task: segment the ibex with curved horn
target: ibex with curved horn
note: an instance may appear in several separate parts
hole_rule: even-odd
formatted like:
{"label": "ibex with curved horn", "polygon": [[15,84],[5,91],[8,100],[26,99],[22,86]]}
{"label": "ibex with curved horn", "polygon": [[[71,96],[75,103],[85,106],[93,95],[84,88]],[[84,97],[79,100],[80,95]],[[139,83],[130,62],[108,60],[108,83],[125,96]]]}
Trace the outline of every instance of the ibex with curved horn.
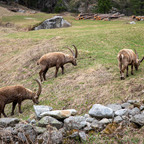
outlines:
{"label": "ibex with curved horn", "polygon": [[140,64],[144,59],[144,57],[140,60],[139,61],[138,55],[136,50],[134,48],[135,52],[133,50],[129,49],[123,49],[121,50],[120,50],[117,57],[119,65],[120,73],[121,77],[120,75],[121,80],[124,80],[125,79],[124,74],[125,69],[127,69],[126,75],[128,78],[128,65],[131,65],[131,73],[133,76],[133,68],[134,66],[137,71]]}
{"label": "ibex with curved horn", "polygon": [[4,113],[4,109],[6,104],[13,103],[12,108],[11,116],[12,115],[14,115],[14,110],[17,103],[18,103],[19,111],[19,113],[22,113],[21,108],[22,101],[27,100],[25,99],[30,99],[36,104],[40,103],[39,102],[38,100],[42,90],[41,84],[36,78],[35,80],[38,84],[39,88],[37,93],[33,92],[30,90],[24,87],[19,85],[17,86],[9,86],[1,88],[0,89],[0,118],[1,116],[1,112],[6,118],[6,114]]}
{"label": "ibex with curved horn", "polygon": [[[62,71],[62,74],[64,74],[64,64],[68,63],[72,63],[75,67],[77,64],[76,60],[78,55],[78,51],[75,45],[71,45],[75,48],[75,53],[70,49],[72,48],[67,47],[71,52],[73,55],[72,57],[71,55],[60,52],[54,52],[43,55],[37,62],[37,64],[41,66],[41,71],[40,69],[39,75],[42,82],[44,78],[45,81],[46,79],[46,75],[45,77],[47,70],[48,72],[48,69],[52,67],[56,67],[55,76],[56,78],[57,76],[57,74],[60,67],[61,67]],[[42,77],[43,75],[43,79]]]}

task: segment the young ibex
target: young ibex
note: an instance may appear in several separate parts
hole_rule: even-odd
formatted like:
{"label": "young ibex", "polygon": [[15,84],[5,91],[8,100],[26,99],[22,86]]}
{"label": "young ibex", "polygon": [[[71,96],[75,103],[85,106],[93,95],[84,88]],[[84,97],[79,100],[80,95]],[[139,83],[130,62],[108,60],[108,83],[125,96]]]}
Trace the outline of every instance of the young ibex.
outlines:
{"label": "young ibex", "polygon": [[[42,82],[44,78],[44,80],[46,80],[46,76],[45,78],[46,72],[47,72],[49,68],[54,67],[56,67],[55,76],[56,78],[57,76],[58,71],[60,66],[62,70],[62,74],[64,74],[64,64],[68,63],[72,63],[75,67],[77,65],[76,61],[78,54],[78,53],[77,49],[75,45],[72,46],[75,48],[75,54],[68,46],[68,48],[71,52],[73,55],[73,56],[60,52],[53,52],[43,55],[37,62],[37,64],[41,66],[41,71],[40,69],[39,75]],[[42,77],[43,74],[43,79]]]}
{"label": "young ibex", "polygon": [[131,65],[131,73],[133,76],[133,65],[137,71],[140,64],[144,59],[144,57],[140,60],[138,59],[138,55],[135,49],[135,54],[133,50],[129,49],[124,49],[120,50],[117,57],[119,65],[120,73],[121,77],[120,75],[121,80],[122,80],[126,79],[124,77],[124,72],[126,68],[127,70],[126,76],[128,77],[128,65]]}
{"label": "young ibex", "polygon": [[41,93],[42,87],[41,88],[41,83],[36,79],[34,80],[38,83],[39,87],[38,91],[37,93],[33,92],[32,91],[28,89],[23,87],[24,86],[9,86],[1,88],[0,89],[0,118],[1,116],[1,112],[6,118],[6,114],[4,112],[5,105],[9,103],[13,103],[12,108],[11,116],[12,115],[14,115],[14,110],[17,103],[18,103],[19,111],[19,113],[22,113],[21,109],[21,105],[22,101],[26,100],[27,99],[31,99],[34,103],[38,104],[39,103],[38,100]]}

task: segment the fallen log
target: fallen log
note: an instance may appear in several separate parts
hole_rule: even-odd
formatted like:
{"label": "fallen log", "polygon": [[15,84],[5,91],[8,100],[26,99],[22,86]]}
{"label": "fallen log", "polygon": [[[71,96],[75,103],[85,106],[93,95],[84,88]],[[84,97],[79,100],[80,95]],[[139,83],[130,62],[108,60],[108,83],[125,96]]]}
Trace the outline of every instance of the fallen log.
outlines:
{"label": "fallen log", "polygon": [[107,21],[111,19],[115,19],[121,17],[125,16],[123,15],[125,14],[114,13],[116,14],[99,14],[85,13],[81,13],[81,15],[80,13],[76,19],[77,20],[83,20],[81,19],[85,20],[87,19],[98,20],[107,20]]}
{"label": "fallen log", "polygon": [[134,19],[138,21],[144,20],[144,16],[138,16],[132,15],[132,19]]}

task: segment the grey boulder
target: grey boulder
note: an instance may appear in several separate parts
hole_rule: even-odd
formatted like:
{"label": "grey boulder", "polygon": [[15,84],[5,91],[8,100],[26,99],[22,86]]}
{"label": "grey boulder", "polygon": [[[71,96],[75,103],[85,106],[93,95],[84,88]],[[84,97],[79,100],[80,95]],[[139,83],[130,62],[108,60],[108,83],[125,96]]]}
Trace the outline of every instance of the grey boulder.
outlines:
{"label": "grey boulder", "polygon": [[38,26],[34,28],[34,30],[45,29],[59,28],[64,27],[69,27],[72,25],[69,23],[65,20],[64,20],[62,16],[54,16],[53,18],[49,19],[48,19],[43,22]]}
{"label": "grey boulder", "polygon": [[53,108],[49,106],[39,105],[34,105],[33,108],[34,106],[35,113],[37,118],[41,118],[40,115],[42,113],[47,112],[52,110]]}
{"label": "grey boulder", "polygon": [[80,129],[84,128],[87,124],[86,119],[82,116],[70,116],[70,117],[65,119],[64,122],[64,126],[67,127],[65,128],[69,130],[74,129]]}
{"label": "grey boulder", "polygon": [[90,109],[89,114],[90,115],[97,118],[112,118],[113,116],[113,110],[111,108],[104,106],[100,104],[94,104],[96,105],[92,105],[94,106]]}
{"label": "grey boulder", "polygon": [[11,126],[15,126],[15,124],[19,123],[20,120],[17,118],[0,118],[0,126],[5,127]]}
{"label": "grey boulder", "polygon": [[50,125],[56,127],[58,129],[60,129],[63,125],[63,123],[54,118],[50,116],[46,116],[44,117],[39,121],[38,121],[37,125],[40,127],[47,127],[45,126]]}
{"label": "grey boulder", "polygon": [[65,110],[57,110],[44,112],[40,114],[40,117],[49,116],[51,116],[57,119],[64,119],[70,116],[73,116],[77,114],[77,111],[74,109],[69,109]]}
{"label": "grey boulder", "polygon": [[129,111],[128,109],[120,109],[122,110],[117,110],[115,113],[116,116],[119,116],[128,115]]}
{"label": "grey boulder", "polygon": [[139,108],[136,107],[134,108],[128,112],[130,113],[128,114],[133,115],[140,114],[140,112]]}
{"label": "grey boulder", "polygon": [[139,114],[134,116],[133,116],[130,121],[140,125],[140,126],[144,126],[144,114]]}

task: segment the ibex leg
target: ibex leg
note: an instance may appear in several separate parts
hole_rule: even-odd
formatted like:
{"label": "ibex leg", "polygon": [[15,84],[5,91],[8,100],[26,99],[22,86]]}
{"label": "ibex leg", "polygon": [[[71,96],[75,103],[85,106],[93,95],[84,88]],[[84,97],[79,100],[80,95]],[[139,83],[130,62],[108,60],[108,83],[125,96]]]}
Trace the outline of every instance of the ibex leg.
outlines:
{"label": "ibex leg", "polygon": [[128,65],[127,67],[127,71],[126,75],[128,78]]}
{"label": "ibex leg", "polygon": [[133,65],[131,65],[131,75],[135,74],[133,72]]}
{"label": "ibex leg", "polygon": [[127,67],[127,66],[124,65],[121,71],[121,80],[122,80],[126,79],[124,77],[124,72]]}
{"label": "ibex leg", "polygon": [[20,113],[22,113],[21,108],[21,102],[18,102],[19,112]]}
{"label": "ibex leg", "polygon": [[120,61],[119,64],[120,73],[121,75],[122,67],[122,63]]}
{"label": "ibex leg", "polygon": [[40,70],[39,74],[41,82],[43,81],[42,75],[43,71],[44,70]]}
{"label": "ibex leg", "polygon": [[57,76],[57,72],[58,74],[59,67],[56,67],[55,75],[55,79]]}
{"label": "ibex leg", "polygon": [[48,68],[46,67],[43,73],[43,77],[45,81],[46,79],[46,73],[48,70]]}
{"label": "ibex leg", "polygon": [[16,107],[17,102],[13,102],[12,109],[11,116],[14,115],[15,105]]}
{"label": "ibex leg", "polygon": [[61,66],[62,72],[63,75],[64,73],[64,66]]}
{"label": "ibex leg", "polygon": [[2,115],[3,113],[4,117],[8,117],[7,116],[4,111],[5,106],[4,104],[2,111]]}

